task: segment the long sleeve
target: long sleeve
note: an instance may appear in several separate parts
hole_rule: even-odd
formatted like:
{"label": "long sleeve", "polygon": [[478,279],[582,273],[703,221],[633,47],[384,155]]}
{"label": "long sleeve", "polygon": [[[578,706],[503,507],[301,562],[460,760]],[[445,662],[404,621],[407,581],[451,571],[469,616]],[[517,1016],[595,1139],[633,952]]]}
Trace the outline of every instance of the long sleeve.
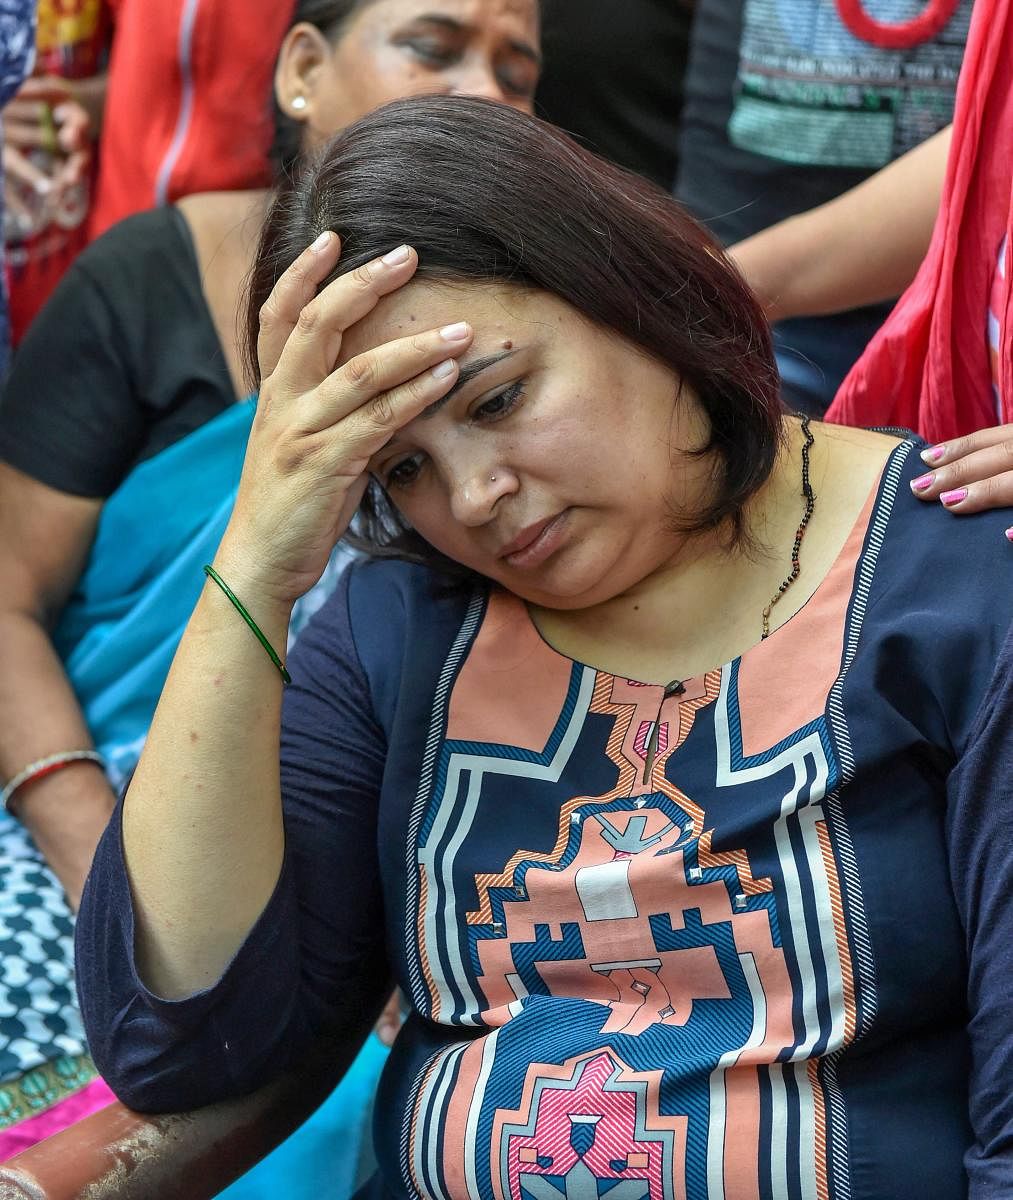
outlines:
{"label": "long sleeve", "polygon": [[368,688],[352,644],[347,598],[346,579],[300,638],[289,664],[294,681],[285,696],[281,753],[286,839],[285,863],[273,896],[230,965],[212,988],[175,1002],[154,996],[139,978],[133,954],[134,915],[121,844],[121,801],[99,845],[77,923],[77,982],[90,1050],[103,1076],[121,1099],[140,1111],[171,1111],[194,1107],[253,1090],[295,1062],[315,1037],[325,1032],[346,1042],[350,1059],[373,1022],[391,984],[384,954],[382,908],[377,848],[377,812],[385,752],[384,738],[372,715]]}
{"label": "long sleeve", "polygon": [[947,834],[953,890],[967,938],[969,1031],[971,1044],[970,1116],[975,1139],[965,1158],[969,1179],[969,1200],[998,1200],[1013,1195],[1013,1003],[1009,984],[1013,976],[1013,632],[999,658],[990,687],[980,707],[967,747],[949,780]]}

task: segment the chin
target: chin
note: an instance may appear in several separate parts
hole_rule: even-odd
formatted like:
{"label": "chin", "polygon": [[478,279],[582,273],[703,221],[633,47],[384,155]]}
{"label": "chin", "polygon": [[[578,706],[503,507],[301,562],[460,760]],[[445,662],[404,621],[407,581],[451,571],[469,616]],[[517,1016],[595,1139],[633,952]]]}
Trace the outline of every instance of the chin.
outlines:
{"label": "chin", "polygon": [[518,578],[515,574],[498,579],[502,585],[525,601],[549,609],[574,611],[595,606],[613,598],[624,589],[622,585],[617,586],[612,566],[591,569],[588,565],[580,569],[560,564],[527,577]]}

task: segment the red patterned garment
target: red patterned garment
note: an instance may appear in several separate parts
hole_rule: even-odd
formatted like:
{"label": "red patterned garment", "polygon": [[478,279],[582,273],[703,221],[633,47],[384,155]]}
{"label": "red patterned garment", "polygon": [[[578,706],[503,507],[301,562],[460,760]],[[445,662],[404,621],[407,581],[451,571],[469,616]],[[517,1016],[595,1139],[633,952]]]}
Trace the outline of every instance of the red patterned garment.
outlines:
{"label": "red patterned garment", "polygon": [[[5,231],[12,343],[18,345],[31,322],[88,240],[88,219],[95,173],[91,170],[77,185],[64,189],[54,207],[45,207],[36,220],[20,225],[9,221]],[[109,37],[109,0],[39,0],[35,68],[36,75],[72,80],[91,79],[104,69]]]}
{"label": "red patterned garment", "polygon": [[[953,136],[942,201],[930,248],[919,273],[841,386],[826,420],[857,426],[891,425],[912,429],[933,443],[1013,420],[1013,295],[1010,271],[995,270],[1001,246],[1009,247],[1013,214],[1013,0],[976,0],[957,97]],[[986,319],[995,338],[994,359],[982,326]]]}
{"label": "red patterned garment", "polygon": [[114,0],[115,30],[102,139],[102,159],[90,230],[94,238],[122,218],[194,193],[266,186],[271,181],[269,164],[271,89],[275,62],[294,7],[293,0]]}

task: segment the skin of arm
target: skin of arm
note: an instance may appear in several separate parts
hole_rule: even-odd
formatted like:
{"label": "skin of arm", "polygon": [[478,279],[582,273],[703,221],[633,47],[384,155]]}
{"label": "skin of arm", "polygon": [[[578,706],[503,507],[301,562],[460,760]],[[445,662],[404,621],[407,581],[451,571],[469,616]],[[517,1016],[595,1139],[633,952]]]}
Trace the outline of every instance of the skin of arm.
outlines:
{"label": "skin of arm", "polygon": [[[51,641],[48,629],[65,603],[84,565],[103,502],[59,492],[0,462],[0,575],[0,645],[4,646],[0,674],[0,774],[6,781],[31,762],[60,751],[91,748],[92,741],[78,704]],[[15,796],[15,811],[62,884],[72,907],[76,908],[97,842],[114,805],[114,797],[102,771],[92,763],[79,763],[25,787]]]}
{"label": "skin of arm", "polygon": [[803,315],[825,315],[899,297],[913,279],[927,251],[938,212],[953,126],[949,126],[854,188],[826,204],[776,224],[729,248],[729,254],[761,300],[772,322]]}
{"label": "skin of arm", "polygon": [[[277,670],[223,593],[211,582],[205,588],[177,651],[123,809],[124,848],[138,922],[137,965],[148,987],[163,998],[176,999],[215,983],[269,900],[281,870],[284,848],[280,787],[279,748],[282,681]],[[215,558],[215,568],[242,601],[272,646],[285,646],[292,604],[270,600],[258,579],[223,547]]]}
{"label": "skin of arm", "polygon": [[[216,983],[266,906],[281,872],[284,850],[279,758],[282,679],[275,666],[222,591],[208,582],[177,650],[139,765],[123,804],[122,839],[136,920],[134,946],[138,969],[148,988],[167,999],[179,999]],[[342,333],[413,276],[419,259],[407,246],[337,279],[316,295],[316,289],[339,260],[340,240],[326,232],[283,274],[262,311],[258,352],[262,386],[233,515],[213,564],[274,647],[284,646],[293,604],[319,577],[362,497],[369,461],[400,427],[449,391],[457,377],[457,359],[471,344],[474,332],[465,324],[402,338],[335,369]],[[450,371],[433,370],[450,361]]]}

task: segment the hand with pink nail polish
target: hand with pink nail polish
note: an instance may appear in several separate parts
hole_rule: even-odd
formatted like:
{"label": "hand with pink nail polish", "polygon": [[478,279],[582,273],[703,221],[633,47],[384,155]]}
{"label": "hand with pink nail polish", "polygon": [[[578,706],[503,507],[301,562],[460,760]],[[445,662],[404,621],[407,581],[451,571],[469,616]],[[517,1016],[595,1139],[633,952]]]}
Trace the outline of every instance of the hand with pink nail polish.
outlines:
{"label": "hand with pink nail polish", "polygon": [[[929,470],[910,482],[912,492],[919,500],[936,501],[958,516],[1004,507],[1013,508],[1013,424],[981,430],[967,436],[927,448],[920,454]],[[1013,543],[1013,526],[1007,532],[1008,539]]]}

